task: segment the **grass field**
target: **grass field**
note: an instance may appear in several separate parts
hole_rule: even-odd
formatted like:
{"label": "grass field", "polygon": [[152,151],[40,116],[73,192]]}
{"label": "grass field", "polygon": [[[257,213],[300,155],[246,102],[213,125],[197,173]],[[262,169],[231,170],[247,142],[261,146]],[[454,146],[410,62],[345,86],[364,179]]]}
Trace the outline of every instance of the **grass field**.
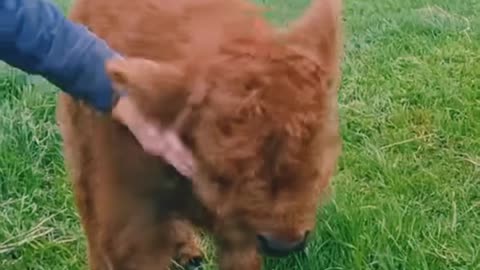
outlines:
{"label": "grass field", "polygon": [[[306,257],[294,257],[282,260],[268,261],[266,269],[283,270],[308,269],[392,269],[473,270],[480,268],[480,0],[347,0],[345,10],[346,32],[346,56],[343,82],[340,95],[342,130],[344,150],[334,182],[335,194],[333,200],[320,212],[317,230]],[[55,104],[54,90],[49,84],[4,67],[0,73],[0,270],[70,270],[85,269],[85,243],[74,207],[69,184],[66,180],[54,116]],[[283,23],[298,14],[308,0],[263,0],[274,11],[268,16],[277,23]]]}

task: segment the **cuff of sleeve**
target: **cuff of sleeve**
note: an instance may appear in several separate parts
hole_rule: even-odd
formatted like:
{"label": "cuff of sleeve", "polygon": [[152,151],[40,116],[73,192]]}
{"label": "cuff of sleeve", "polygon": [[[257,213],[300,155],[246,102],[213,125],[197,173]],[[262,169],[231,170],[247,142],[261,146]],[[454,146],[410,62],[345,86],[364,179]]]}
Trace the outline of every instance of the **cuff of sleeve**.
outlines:
{"label": "cuff of sleeve", "polygon": [[106,61],[117,56],[103,41],[95,43],[88,51],[85,55],[83,69],[72,86],[73,89],[81,89],[85,86],[85,90],[82,93],[82,99],[83,99],[96,109],[103,112],[110,112],[115,104],[116,96],[111,80],[106,72],[105,65]]}

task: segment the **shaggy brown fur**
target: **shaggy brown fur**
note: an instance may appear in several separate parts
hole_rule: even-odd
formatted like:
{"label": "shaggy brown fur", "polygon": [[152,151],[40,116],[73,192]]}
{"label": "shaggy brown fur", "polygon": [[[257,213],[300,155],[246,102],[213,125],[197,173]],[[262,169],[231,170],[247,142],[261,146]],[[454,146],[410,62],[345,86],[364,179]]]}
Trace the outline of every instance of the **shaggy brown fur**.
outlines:
{"label": "shaggy brown fur", "polygon": [[220,270],[253,270],[261,268],[257,247],[256,235],[265,233],[279,240],[296,241],[314,228],[317,207],[333,173],[340,150],[336,101],[340,69],[341,37],[341,0],[314,0],[306,14],[287,31],[277,31],[266,22],[254,6],[243,0],[77,0],[70,18],[86,25],[127,58],[107,63],[107,70],[117,85],[126,89],[148,117],[162,125],[171,124],[186,105],[189,95],[204,91],[206,95],[202,103],[196,107],[181,130],[182,138],[193,151],[200,170],[191,181],[181,178],[160,159],[146,154],[127,129],[107,116],[97,114],[89,107],[62,94],[59,103],[58,117],[63,137],[67,164],[73,180],[77,204],[88,239],[90,267],[95,270],[119,269],[167,269],[172,257],[187,258],[200,255],[191,224],[205,228],[213,234],[218,244]]}

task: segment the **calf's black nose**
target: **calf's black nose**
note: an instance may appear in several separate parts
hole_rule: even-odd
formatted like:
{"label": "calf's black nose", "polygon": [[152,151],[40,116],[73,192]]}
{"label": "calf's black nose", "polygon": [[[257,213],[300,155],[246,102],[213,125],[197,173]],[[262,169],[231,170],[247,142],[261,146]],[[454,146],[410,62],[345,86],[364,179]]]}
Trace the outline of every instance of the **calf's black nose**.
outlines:
{"label": "calf's black nose", "polygon": [[261,252],[268,256],[281,257],[286,256],[292,253],[303,251],[305,249],[308,236],[309,232],[306,232],[301,238],[289,241],[280,239],[267,234],[263,234],[257,235],[257,239]]}

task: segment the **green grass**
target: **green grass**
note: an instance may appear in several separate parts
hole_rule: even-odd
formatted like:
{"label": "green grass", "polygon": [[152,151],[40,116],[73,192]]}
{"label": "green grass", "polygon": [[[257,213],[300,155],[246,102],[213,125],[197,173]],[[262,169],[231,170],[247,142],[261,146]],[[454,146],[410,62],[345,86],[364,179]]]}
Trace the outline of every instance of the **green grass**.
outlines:
{"label": "green grass", "polygon": [[[480,0],[351,0],[346,2],[346,53],[343,82],[340,94],[342,131],[344,150],[334,182],[335,194],[332,202],[320,211],[317,231],[306,256],[278,260],[268,260],[266,269],[283,270],[306,269],[436,269],[480,269]],[[69,184],[66,180],[54,116],[55,99],[51,85],[39,81],[32,84],[29,77],[4,67],[0,73],[0,270],[39,270],[82,269],[85,265],[85,243],[74,207]],[[297,15],[309,1],[305,0],[263,0],[272,10],[268,17],[281,24]]]}

